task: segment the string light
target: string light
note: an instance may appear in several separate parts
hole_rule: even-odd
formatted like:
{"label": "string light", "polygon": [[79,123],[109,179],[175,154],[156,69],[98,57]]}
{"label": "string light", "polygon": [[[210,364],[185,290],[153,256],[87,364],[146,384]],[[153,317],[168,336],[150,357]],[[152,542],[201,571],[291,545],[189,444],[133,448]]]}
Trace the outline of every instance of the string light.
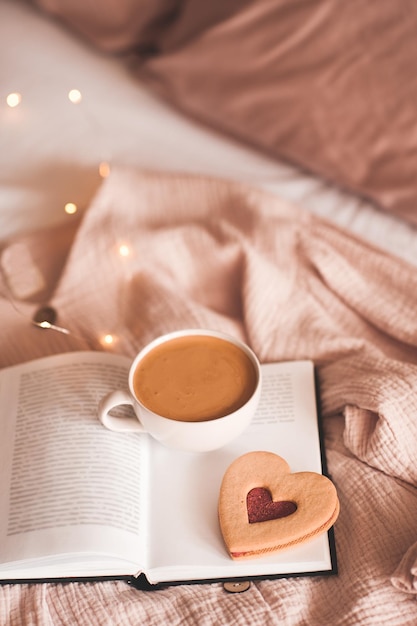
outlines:
{"label": "string light", "polygon": [[102,178],[106,178],[109,176],[110,172],[110,164],[106,161],[102,161],[99,165],[99,174]]}
{"label": "string light", "polygon": [[21,103],[22,97],[20,93],[16,92],[11,92],[13,93],[8,94],[6,98],[6,102],[9,107],[13,108],[17,106]]}
{"label": "string light", "polygon": [[79,104],[82,100],[82,96],[81,92],[77,89],[71,89],[68,93],[68,99],[74,104]]}
{"label": "string light", "polygon": [[[41,329],[56,331],[63,334],[76,337],[73,332],[66,328],[60,326],[55,323],[57,312],[48,305],[39,308],[30,320],[31,324]],[[0,262],[0,266],[1,288],[5,290],[5,294],[12,306],[21,316],[28,317],[20,308],[15,300],[14,295],[7,281],[3,275],[3,269]],[[22,94],[16,91],[8,94],[5,99],[7,106],[11,108],[17,107],[22,101]],[[83,95],[79,89],[73,88],[68,91],[67,95],[68,99],[72,104],[77,105],[81,103],[83,99]],[[109,160],[102,160],[98,165],[98,173],[100,177],[104,179],[109,176],[111,169]],[[99,340],[103,347],[110,347],[117,343],[118,337],[110,333],[106,333]],[[81,109],[83,115],[87,120],[92,131],[97,124],[95,116],[89,115],[84,105]],[[64,210],[67,215],[74,215],[78,210],[78,206],[73,202],[67,202],[64,206]],[[119,244],[118,251],[120,257],[128,257],[131,253],[131,248],[125,243]],[[102,134],[98,128],[100,138]]]}
{"label": "string light", "polygon": [[76,213],[78,209],[76,204],[71,202],[69,202],[65,204],[64,208],[65,212],[69,215],[72,215]]}
{"label": "string light", "polygon": [[107,334],[103,336],[101,340],[101,344],[108,347],[114,344],[115,342],[115,337],[111,334]]}
{"label": "string light", "polygon": [[119,247],[119,252],[120,256],[124,257],[128,257],[130,254],[130,249],[128,245],[126,244],[121,244]]}

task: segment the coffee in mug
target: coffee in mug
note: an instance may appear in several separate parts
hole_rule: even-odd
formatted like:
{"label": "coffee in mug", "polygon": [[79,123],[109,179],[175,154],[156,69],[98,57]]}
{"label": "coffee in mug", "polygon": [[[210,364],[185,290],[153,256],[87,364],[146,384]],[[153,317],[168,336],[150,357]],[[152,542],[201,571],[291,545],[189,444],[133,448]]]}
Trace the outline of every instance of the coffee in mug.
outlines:
{"label": "coffee in mug", "polygon": [[[130,369],[128,381],[129,390],[116,390],[107,395],[100,404],[99,411],[100,420],[109,430],[147,432],[166,445],[184,450],[201,451],[218,448],[229,442],[244,430],[252,419],[259,400],[261,384],[261,371],[257,357],[247,345],[232,337],[216,331],[193,329],[168,334],[158,338],[142,350],[134,360]],[[132,404],[137,419],[111,415],[111,409],[121,404]]]}
{"label": "coffee in mug", "polygon": [[194,422],[217,419],[235,411],[245,404],[253,394],[257,385],[257,370],[251,358],[240,347],[229,340],[209,335],[190,335],[174,338],[155,347],[138,362],[133,377],[133,387],[135,395],[139,402],[153,412],[174,420]]}

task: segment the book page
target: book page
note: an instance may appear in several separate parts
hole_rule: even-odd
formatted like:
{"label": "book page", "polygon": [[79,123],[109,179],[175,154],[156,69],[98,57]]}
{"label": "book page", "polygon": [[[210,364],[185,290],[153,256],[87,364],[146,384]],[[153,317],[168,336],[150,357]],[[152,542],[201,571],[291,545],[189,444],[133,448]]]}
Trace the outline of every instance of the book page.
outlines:
{"label": "book page", "polygon": [[112,553],[129,560],[135,554],[145,558],[147,515],[140,507],[140,497],[145,503],[148,479],[146,435],[111,433],[98,421],[97,408],[100,398],[113,389],[125,387],[129,362],[124,357],[93,352],[70,354],[50,357],[4,370],[0,376],[1,395],[17,399],[2,416],[9,443],[2,456],[2,488],[0,496],[0,509],[3,515],[0,527],[1,562],[74,552]]}
{"label": "book page", "polygon": [[239,456],[253,450],[270,451],[283,457],[289,464],[292,472],[305,471],[322,472],[314,381],[314,371],[311,361],[262,365],[263,383],[260,403],[256,415],[247,430],[235,441],[219,450],[202,454],[181,454],[153,444],[151,454],[152,485],[153,483],[151,523],[153,541],[150,559],[154,568],[148,575],[151,580],[199,579],[282,574],[331,569],[331,563],[327,533],[301,546],[249,561],[235,562],[229,556],[223,543],[218,521],[217,508],[220,485],[227,467]]}

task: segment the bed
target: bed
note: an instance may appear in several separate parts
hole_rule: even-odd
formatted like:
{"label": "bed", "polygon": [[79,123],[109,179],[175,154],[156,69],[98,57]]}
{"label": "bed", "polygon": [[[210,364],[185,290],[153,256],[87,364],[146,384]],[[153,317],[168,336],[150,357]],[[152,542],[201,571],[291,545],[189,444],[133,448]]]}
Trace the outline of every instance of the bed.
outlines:
{"label": "bed", "polygon": [[[317,366],[327,464],[340,497],[341,511],[334,530],[339,564],[337,576],[255,581],[244,593],[227,593],[221,583],[139,590],[121,581],[0,586],[0,624],[166,624],[409,625],[416,623],[417,561],[417,289],[416,84],[414,72],[416,9],[407,2],[379,2],[377,11],[362,0],[349,3],[276,1],[199,3],[192,1],[124,2],[0,1],[0,123],[1,367],[52,353],[81,349],[112,350],[133,356],[145,343],[162,333],[184,327],[210,327],[239,336],[250,344],[263,362],[311,357]],[[56,331],[40,329],[33,321],[46,304],[57,312]]]}

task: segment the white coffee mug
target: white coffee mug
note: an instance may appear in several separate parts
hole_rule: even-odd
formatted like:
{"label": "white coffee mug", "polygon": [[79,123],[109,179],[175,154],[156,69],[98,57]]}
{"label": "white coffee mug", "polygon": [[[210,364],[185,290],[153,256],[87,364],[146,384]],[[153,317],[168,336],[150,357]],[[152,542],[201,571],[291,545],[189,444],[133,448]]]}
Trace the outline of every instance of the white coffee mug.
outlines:
{"label": "white coffee mug", "polygon": [[[121,432],[147,432],[164,445],[172,448],[195,452],[209,451],[222,447],[234,439],[245,430],[253,418],[259,401],[261,389],[261,370],[259,362],[253,351],[244,343],[226,334],[216,331],[197,329],[188,329],[167,334],[156,339],[140,351],[133,361],[128,374],[128,389],[114,391],[105,396],[99,405],[99,418],[103,425],[110,430]],[[253,379],[246,391],[247,397],[242,404],[218,417],[206,416],[197,421],[184,421],[180,418],[172,418],[146,406],[139,398],[134,385],[136,373],[136,385],[140,386],[141,378],[139,369],[144,367],[144,358],[157,349],[165,351],[164,345],[171,350],[174,341],[186,339],[187,346],[192,350],[193,338],[205,342],[207,337],[222,340],[223,344],[217,341],[217,345],[224,345],[226,349],[234,351],[242,361],[249,361],[253,369]],[[132,405],[136,417],[111,415],[110,411],[119,405]],[[216,399],[216,386],[212,384],[210,397]],[[225,361],[221,353],[219,361]],[[217,373],[213,372],[214,381]],[[161,379],[161,387],[165,383]]]}

